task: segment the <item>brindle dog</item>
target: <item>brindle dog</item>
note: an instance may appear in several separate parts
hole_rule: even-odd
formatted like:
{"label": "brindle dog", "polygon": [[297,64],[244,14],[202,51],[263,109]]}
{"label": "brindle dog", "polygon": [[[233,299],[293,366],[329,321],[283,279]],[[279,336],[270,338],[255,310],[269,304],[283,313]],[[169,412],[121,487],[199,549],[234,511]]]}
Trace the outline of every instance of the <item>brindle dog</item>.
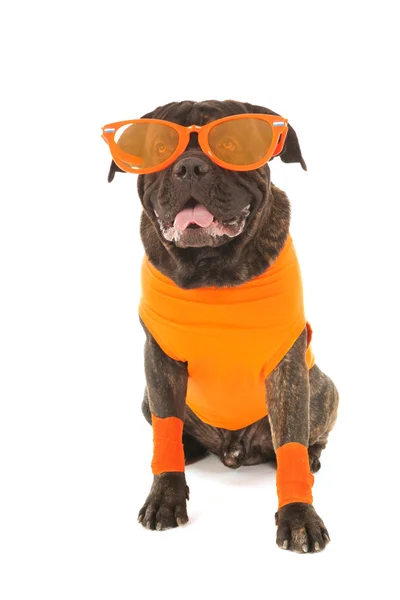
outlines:
{"label": "brindle dog", "polygon": [[[196,134],[192,134],[188,148],[168,169],[138,177],[138,191],[143,207],[141,222],[141,238],[148,257],[158,270],[184,289],[208,286],[232,286],[244,283],[264,272],[276,259],[284,244],[289,231],[290,207],[287,196],[271,183],[269,165],[247,172],[228,171],[211,162],[199,147]],[[200,421],[185,403],[188,375],[187,364],[173,360],[165,354],[142,322],[146,334],[145,353],[146,388],[142,408],[146,419],[151,424],[151,412],[162,418],[174,416],[184,420],[183,438],[186,463],[192,462],[208,452],[216,454],[227,467],[234,468],[275,460],[275,449],[288,442],[297,442],[308,447],[311,472],[317,472],[320,467],[320,456],[327,443],[328,435],[335,423],[338,404],[338,393],[332,381],[315,365],[309,372],[304,361],[307,339],[305,329],[266,381],[266,394],[268,398],[268,417],[236,432],[213,427]],[[151,490],[139,514],[139,522],[148,529],[167,529],[187,522],[186,501],[189,495],[184,473],[165,473],[155,476]],[[292,502],[276,512],[277,544],[282,548],[302,552],[322,550],[329,540],[328,532],[312,505]],[[234,101],[185,101],[160,107],[144,117],[171,121],[183,125],[202,125],[222,117],[243,113],[277,114],[262,107]],[[166,239],[166,232],[183,206],[196,201],[201,203],[223,224],[237,224],[237,235],[216,237],[189,227],[176,242]],[[280,157],[285,162],[298,162],[306,170],[295,130],[289,126],[286,143]],[[110,182],[119,169],[113,162],[108,176]],[[250,215],[245,209],[250,203]]]}

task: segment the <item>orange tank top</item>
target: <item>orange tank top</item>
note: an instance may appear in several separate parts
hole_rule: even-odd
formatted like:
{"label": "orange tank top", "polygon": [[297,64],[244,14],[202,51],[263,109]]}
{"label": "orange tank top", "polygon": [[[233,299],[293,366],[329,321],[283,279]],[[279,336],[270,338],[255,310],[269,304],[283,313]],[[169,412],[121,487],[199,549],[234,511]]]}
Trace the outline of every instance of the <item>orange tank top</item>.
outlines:
{"label": "orange tank top", "polygon": [[[264,273],[241,285],[221,288],[211,287],[186,290],[181,288],[157,270],[145,256],[142,266],[142,294],[139,309],[140,317],[163,351],[172,359],[188,363],[188,382],[186,402],[196,415],[205,423],[221,428],[236,430],[251,424],[268,415],[265,380],[290,349],[306,325],[300,268],[290,235],[276,261]],[[313,352],[308,344],[306,355],[308,369],[314,364]]]}

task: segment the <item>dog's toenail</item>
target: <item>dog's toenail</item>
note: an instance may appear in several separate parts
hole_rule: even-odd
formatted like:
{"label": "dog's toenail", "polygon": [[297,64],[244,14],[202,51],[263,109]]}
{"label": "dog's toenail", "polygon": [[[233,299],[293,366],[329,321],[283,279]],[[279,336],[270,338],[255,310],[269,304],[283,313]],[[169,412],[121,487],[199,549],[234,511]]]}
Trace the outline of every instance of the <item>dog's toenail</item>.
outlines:
{"label": "dog's toenail", "polygon": [[315,551],[319,551],[320,550],[320,546],[318,542],[315,542],[314,546],[315,550]]}
{"label": "dog's toenail", "polygon": [[162,525],[161,523],[157,523],[156,528],[157,530],[161,530],[162,529]]}
{"label": "dog's toenail", "polygon": [[330,542],[330,539],[329,535],[328,535],[324,533],[323,536],[323,537],[326,541]]}
{"label": "dog's toenail", "polygon": [[305,553],[309,552],[308,551],[308,546],[307,544],[303,544],[302,547],[302,551]]}
{"label": "dog's toenail", "polygon": [[147,522],[146,525],[146,529],[150,529],[150,522]]}
{"label": "dog's toenail", "polygon": [[288,540],[284,540],[283,544],[282,548],[283,546],[283,549],[287,549],[288,547]]}

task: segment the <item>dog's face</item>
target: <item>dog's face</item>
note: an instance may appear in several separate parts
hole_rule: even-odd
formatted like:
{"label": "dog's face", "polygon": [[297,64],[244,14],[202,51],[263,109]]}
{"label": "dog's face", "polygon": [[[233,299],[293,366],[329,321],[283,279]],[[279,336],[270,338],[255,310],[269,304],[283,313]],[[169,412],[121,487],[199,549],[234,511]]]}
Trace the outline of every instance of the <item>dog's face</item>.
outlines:
{"label": "dog's face", "polygon": [[[241,172],[224,169],[213,162],[204,154],[198,143],[197,134],[193,133],[186,149],[171,166],[159,172],[139,176],[138,191],[145,212],[155,228],[160,239],[165,247],[173,245],[178,248],[215,247],[239,242],[240,238],[251,236],[264,212],[268,210],[268,202],[270,183],[270,172],[268,164],[257,170]],[[277,114],[267,109],[249,104],[232,101],[207,101],[198,103],[186,101],[160,107],[144,117],[167,120],[184,126],[203,125],[220,118],[243,113]],[[284,162],[299,162],[305,168],[296,134],[290,125],[287,140],[280,156]],[[121,170],[112,162],[108,181],[113,179],[115,171]]]}

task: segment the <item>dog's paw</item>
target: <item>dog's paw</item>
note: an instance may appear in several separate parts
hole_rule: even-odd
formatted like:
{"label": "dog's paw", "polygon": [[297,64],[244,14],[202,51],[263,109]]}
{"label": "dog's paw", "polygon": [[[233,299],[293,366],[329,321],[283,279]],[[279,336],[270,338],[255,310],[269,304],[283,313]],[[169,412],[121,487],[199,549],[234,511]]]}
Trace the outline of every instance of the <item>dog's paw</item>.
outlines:
{"label": "dog's paw", "polygon": [[186,508],[186,502],[189,498],[189,489],[186,483],[184,473],[162,473],[164,474],[154,476],[154,481],[150,493],[143,506],[139,511],[138,520],[145,528],[153,530],[164,530],[186,524],[188,520]]}
{"label": "dog's paw", "polygon": [[309,460],[310,470],[312,473],[316,473],[321,468],[321,464],[319,458],[311,452],[309,452]]}
{"label": "dog's paw", "polygon": [[308,451],[310,468],[311,472],[314,473],[318,471],[321,467],[320,458],[323,447],[320,443],[315,443],[308,447]]}
{"label": "dog's paw", "polygon": [[293,503],[284,506],[276,513],[275,517],[277,528],[277,544],[280,548],[294,551],[299,553],[318,552],[324,549],[327,544],[330,540],[328,532],[323,522],[316,512],[313,506],[305,503]]}

